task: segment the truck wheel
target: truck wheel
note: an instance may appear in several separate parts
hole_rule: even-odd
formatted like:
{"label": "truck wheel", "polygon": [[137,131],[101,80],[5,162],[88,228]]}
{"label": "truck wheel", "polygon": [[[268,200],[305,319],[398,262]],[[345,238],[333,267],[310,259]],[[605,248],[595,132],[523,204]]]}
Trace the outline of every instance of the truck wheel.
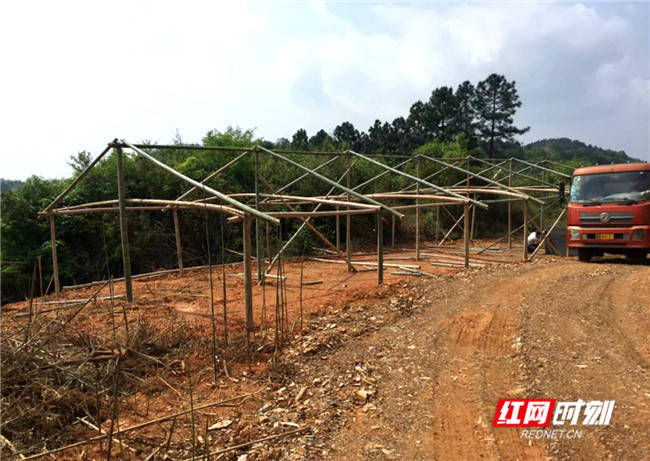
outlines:
{"label": "truck wheel", "polygon": [[646,260],[647,254],[648,254],[646,250],[639,250],[635,251],[631,251],[627,253],[626,252],[626,257],[630,262],[635,263],[642,263]]}
{"label": "truck wheel", "polygon": [[586,262],[587,262],[591,261],[593,254],[591,250],[592,249],[583,248],[579,248],[578,251],[578,257],[579,261]]}

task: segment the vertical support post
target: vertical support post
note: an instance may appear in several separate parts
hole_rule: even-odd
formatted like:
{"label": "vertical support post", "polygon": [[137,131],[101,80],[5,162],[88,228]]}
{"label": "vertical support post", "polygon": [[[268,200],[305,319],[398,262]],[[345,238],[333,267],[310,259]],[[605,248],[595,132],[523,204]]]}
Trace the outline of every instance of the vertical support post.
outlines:
{"label": "vertical support post", "polygon": [[543,231],[544,229],[544,205],[540,205],[540,217],[539,219],[540,231]]}
{"label": "vertical support post", "polygon": [[300,273],[300,277],[299,300],[300,322],[300,331],[304,330],[303,329],[303,278],[304,264],[304,260],[301,260]]}
{"label": "vertical support post", "polygon": [[528,258],[527,253],[527,238],[528,234],[527,230],[528,226],[528,207],[527,200],[523,200],[523,262],[527,262]]}
{"label": "vertical support post", "polygon": [[[476,206],[472,206],[471,224],[470,241],[471,242],[473,242],[475,235],[476,212]],[[476,195],[474,195],[473,197],[475,201],[476,199]]]}
{"label": "vertical support post", "polygon": [[[346,218],[346,258],[348,266],[348,271],[351,263],[351,215],[347,213]],[[348,153],[346,153],[346,186],[349,190],[351,187],[351,179],[350,175],[351,159],[351,155]],[[347,200],[351,202],[351,196],[348,192],[347,196]],[[350,210],[350,207],[345,207],[349,210]]]}
{"label": "vertical support post", "polygon": [[[258,283],[262,282],[263,262],[263,248],[261,240],[261,224],[260,219],[255,219],[255,236],[256,248],[257,270],[257,277]],[[255,209],[259,211],[260,207],[259,192],[259,152],[255,151],[255,180],[254,184],[255,198]]]}
{"label": "vertical support post", "polygon": [[391,242],[391,246],[394,250],[395,246],[395,242],[396,226],[396,218],[393,214],[392,217],[392,225]]}
{"label": "vertical support post", "polygon": [[378,285],[382,285],[383,281],[383,223],[381,213],[379,210],[377,213],[377,267]]}
{"label": "vertical support post", "polygon": [[58,263],[57,248],[56,237],[55,220],[55,216],[51,211],[49,217],[50,223],[51,245],[52,258],[53,272],[53,276],[56,296],[60,295],[61,288],[60,285]]}
{"label": "vertical support post", "polygon": [[[337,213],[335,220],[336,218],[336,247],[339,252],[341,248],[340,235],[340,217]],[[340,206],[336,206],[336,210],[337,212],[340,210]],[[345,168],[348,168],[347,164]],[[332,157],[335,158],[337,157]]]}
{"label": "vertical support post", "polygon": [[131,274],[131,266],[128,236],[126,200],[126,190],[123,154],[122,148],[118,146],[116,149],[116,156],[118,183],[119,221],[120,219],[120,235],[122,250],[122,254],[124,275],[126,298],[129,303],[133,302],[133,298]]}
{"label": "vertical support post", "polygon": [[39,277],[40,291],[40,295],[42,298],[44,294],[43,287],[42,265],[42,257],[40,254],[37,258],[38,269]]}
{"label": "vertical support post", "polygon": [[[472,228],[471,228],[469,212],[470,208],[469,203],[466,203],[464,211],[464,239],[465,261],[465,267],[468,268],[469,266],[469,248],[471,244],[472,234]],[[467,195],[468,199],[470,197],[469,190],[471,187],[471,177],[468,172],[466,180],[466,187],[468,190]],[[471,157],[467,156],[466,163],[466,169],[469,173],[470,169],[470,158]],[[472,212],[474,212],[474,208],[472,205]]]}
{"label": "vertical support post", "polygon": [[[337,214],[335,218],[336,220],[336,247],[340,252],[340,216]],[[336,206],[337,213],[340,209],[340,207],[338,206]]]}
{"label": "vertical support post", "polygon": [[[508,248],[511,249],[512,247],[512,201],[508,199],[508,229],[507,240]],[[512,187],[512,159],[510,158],[509,163],[508,187]]]}
{"label": "vertical support post", "polygon": [[435,240],[437,241],[439,240],[440,222],[440,206],[437,206],[436,209],[435,228]]}
{"label": "vertical support post", "polygon": [[243,242],[244,276],[244,300],[246,329],[249,332],[254,329],[253,317],[252,294],[251,271],[251,262],[252,258],[251,253],[251,215],[245,214],[243,222]]}
{"label": "vertical support post", "polygon": [[[419,262],[420,256],[420,209],[419,205],[420,203],[419,198],[416,198],[416,205],[415,228],[415,260]],[[420,176],[421,157],[418,155],[416,163],[416,176],[419,180]],[[419,196],[420,192],[420,184],[418,181],[416,184],[416,195]]]}
{"label": "vertical support post", "polygon": [[177,255],[177,259],[179,274],[183,275],[183,260],[180,230],[178,212],[178,208],[174,206],[173,211],[173,219],[175,234],[175,239]]}
{"label": "vertical support post", "polygon": [[265,232],[267,252],[268,261],[270,262],[272,258],[271,250],[271,246],[270,235],[271,235],[270,228],[270,223],[266,221]]}
{"label": "vertical support post", "polygon": [[469,210],[470,206],[469,201],[464,203],[464,264],[465,268],[469,268],[469,260],[470,238],[470,219]]}

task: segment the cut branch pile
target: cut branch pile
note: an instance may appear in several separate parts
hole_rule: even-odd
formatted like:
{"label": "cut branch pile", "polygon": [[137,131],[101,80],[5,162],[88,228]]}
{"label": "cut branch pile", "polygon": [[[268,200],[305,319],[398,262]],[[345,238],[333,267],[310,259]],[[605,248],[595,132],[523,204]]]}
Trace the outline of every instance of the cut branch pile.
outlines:
{"label": "cut branch pile", "polygon": [[113,331],[110,338],[97,332],[76,328],[77,318],[87,314],[98,315],[102,309],[110,310],[111,318],[126,320],[113,301],[98,303],[95,296],[103,287],[95,295],[76,308],[74,312],[44,309],[43,312],[31,309],[26,316],[15,316],[3,319],[0,343],[2,378],[2,401],[3,415],[0,427],[3,441],[0,456],[4,459],[21,459],[34,453],[68,444],[85,436],[90,428],[101,428],[103,423],[115,416],[114,410],[123,399],[137,390],[146,377],[155,376],[168,360],[178,353],[178,346],[184,342],[183,329],[178,328],[175,332],[160,332],[143,321],[132,321],[128,324],[113,320]]}

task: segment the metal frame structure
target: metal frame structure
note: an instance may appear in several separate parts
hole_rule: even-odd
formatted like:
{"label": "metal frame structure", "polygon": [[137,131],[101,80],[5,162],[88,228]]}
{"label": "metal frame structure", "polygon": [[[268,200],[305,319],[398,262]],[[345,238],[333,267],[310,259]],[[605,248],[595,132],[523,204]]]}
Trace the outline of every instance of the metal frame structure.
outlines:
{"label": "metal frame structure", "polygon": [[[441,208],[456,220],[439,244],[444,242],[456,227],[463,221],[464,267],[470,267],[470,246],[475,233],[476,209],[488,209],[489,203],[508,202],[508,234],[494,243],[507,239],[508,247],[512,249],[512,235],[523,227],[523,260],[527,260],[526,239],[529,222],[529,202],[540,205],[540,222],[533,225],[543,228],[543,208],[546,202],[539,195],[557,191],[548,180],[548,175],[569,178],[568,174],[537,164],[514,158],[488,160],[471,156],[441,159],[419,154],[410,156],[398,155],[368,156],[349,150],[342,152],[323,152],[271,150],[260,146],[242,148],[210,146],[133,144],[115,138],[62,193],[38,215],[49,218],[50,226],[54,285],[57,296],[61,290],[59,278],[56,242],[56,216],[92,213],[119,213],[121,246],[127,302],[133,300],[131,265],[129,248],[127,211],[172,210],[179,272],[184,270],[178,210],[197,209],[227,214],[229,223],[242,222],[246,326],[252,330],[252,223],[254,219],[258,284],[264,282],[279,257],[306,226],[314,233],[347,265],[349,271],[356,271],[351,258],[351,220],[353,215],[376,214],[378,285],[383,281],[383,255],[384,249],[383,224],[384,216],[392,219],[392,243],[394,247],[396,219],[402,219],[406,210],[415,210],[415,260],[421,259],[420,237],[421,210],[435,207],[437,224]],[[144,198],[127,198],[124,162],[125,149],[192,186],[175,200]],[[112,148],[116,157],[118,184],[118,199],[60,207],[61,203]],[[236,153],[235,157],[200,181],[187,176],[146,153],[148,149],[201,150]],[[254,157],[254,193],[229,193],[212,188],[206,184],[247,156]],[[278,226],[281,219],[299,219],[303,223],[271,259],[269,247],[269,264],[263,269],[262,223],[266,224],[267,237],[270,225]],[[259,172],[259,157],[267,155],[297,168],[302,174],[281,187],[275,187]],[[319,196],[296,196],[285,192],[307,176],[331,187],[327,194]],[[366,193],[360,191],[387,174],[403,177],[411,184],[402,190]],[[380,173],[360,184],[352,185],[351,174],[357,162],[365,162],[380,168]],[[321,217],[336,217],[336,242],[331,242],[313,225],[312,220]],[[466,176],[465,180],[450,186],[443,186],[431,181],[443,171],[455,171]],[[294,153],[330,157],[314,168],[309,168],[287,156]],[[345,171],[341,177],[333,179],[318,171],[341,160],[345,162]],[[523,226],[512,230],[512,204],[515,200],[523,203]],[[340,217],[346,217],[345,252],[341,250]],[[462,206],[461,217],[452,216],[447,207]],[[524,186],[513,186],[513,176],[531,182]],[[424,167],[435,167],[436,171],[428,176],[420,177]],[[389,166],[379,158],[401,160],[396,166]],[[206,196],[192,200],[187,197],[198,190]],[[315,204],[311,211],[298,210],[295,206]],[[402,170],[408,165],[415,166],[415,176]],[[478,200],[479,196],[497,196],[492,200]],[[543,172],[542,179],[530,175],[535,171]],[[281,207],[282,211],[264,211],[271,207]],[[477,172],[471,170],[472,165],[484,167]],[[413,202],[403,206],[402,201]]]}

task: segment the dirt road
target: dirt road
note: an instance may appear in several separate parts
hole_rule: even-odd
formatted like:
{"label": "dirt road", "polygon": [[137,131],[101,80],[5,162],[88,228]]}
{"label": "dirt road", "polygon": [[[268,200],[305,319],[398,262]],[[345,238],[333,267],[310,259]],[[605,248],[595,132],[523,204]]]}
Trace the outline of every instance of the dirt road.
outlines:
{"label": "dirt road", "polygon": [[[377,290],[373,274],[343,275],[342,281],[330,281],[306,299],[305,328],[280,352],[266,351],[258,334],[253,364],[234,363],[213,382],[207,343],[188,339],[182,356],[194,366],[194,404],[210,402],[253,392],[253,397],[197,415],[200,428],[227,421],[219,430],[201,432],[209,450],[228,448],[225,460],[247,454],[249,461],[274,459],[527,460],[650,460],[650,259],[646,265],[630,265],[619,259],[588,264],[569,259],[544,256],[529,264],[500,264],[423,279],[393,279]],[[564,401],[616,400],[610,426],[577,426],[581,439],[522,439],[522,428],[495,428],[491,426],[499,398],[549,398]],[[121,404],[120,423],[127,427],[188,408],[187,373],[182,360],[175,360],[155,375],[141,377],[137,388]],[[184,296],[173,279],[141,284],[155,292],[175,289],[179,294],[161,299],[145,299],[129,309],[129,316],[161,318],[159,325],[167,325],[179,315],[173,307],[182,294],[197,310],[205,299],[194,300],[206,282],[186,276]],[[134,449],[125,453],[125,459],[142,459],[167,439],[165,430],[152,426],[124,440]],[[176,427],[169,454],[174,459],[185,459],[194,436],[194,423],[186,420]],[[103,448],[96,445],[79,447],[57,455],[61,459],[102,459]],[[75,330],[90,322],[109,329],[102,304],[76,318]],[[197,320],[192,326],[190,338],[209,336],[211,330]],[[80,426],[70,440],[86,439],[95,434]],[[110,418],[103,419],[103,430],[108,431]]]}
{"label": "dirt road", "polygon": [[[342,331],[339,336],[329,332],[324,347],[304,346],[295,353],[311,354],[295,373],[298,386],[304,384],[315,407],[306,410],[304,423],[319,426],[315,439],[303,439],[302,456],[344,459],[535,460],[558,459],[650,459],[650,266],[627,265],[620,260],[588,264],[548,257],[534,263],[501,267],[444,277],[433,281],[409,283],[372,308],[356,308],[321,319],[307,345],[325,330]],[[492,428],[492,422],[498,398],[554,398],[560,400],[616,400],[610,426],[583,426],[581,439],[529,440],[520,438],[521,428]],[[359,390],[369,392],[369,401],[363,405],[364,395]]]}

